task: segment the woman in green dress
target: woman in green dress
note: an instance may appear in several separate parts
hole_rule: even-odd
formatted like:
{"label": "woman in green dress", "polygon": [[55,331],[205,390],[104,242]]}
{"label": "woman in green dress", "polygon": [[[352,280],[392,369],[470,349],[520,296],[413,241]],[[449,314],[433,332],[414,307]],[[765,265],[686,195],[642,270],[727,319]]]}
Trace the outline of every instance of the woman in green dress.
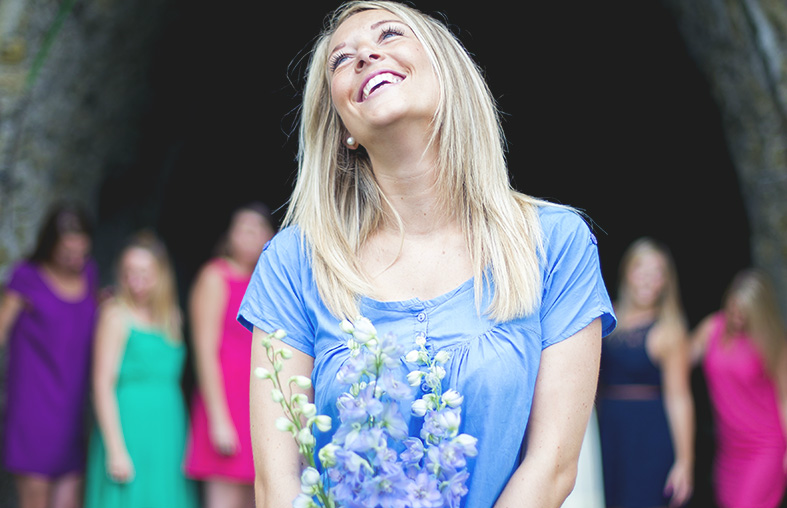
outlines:
{"label": "woman in green dress", "polygon": [[116,294],[100,308],[96,332],[92,380],[96,425],[91,435],[88,458],[85,508],[196,508],[198,504],[196,485],[183,475],[182,466],[187,427],[187,415],[180,384],[186,353],[181,332],[181,321],[173,274],[165,248],[152,234],[141,234],[123,249],[118,261]]}

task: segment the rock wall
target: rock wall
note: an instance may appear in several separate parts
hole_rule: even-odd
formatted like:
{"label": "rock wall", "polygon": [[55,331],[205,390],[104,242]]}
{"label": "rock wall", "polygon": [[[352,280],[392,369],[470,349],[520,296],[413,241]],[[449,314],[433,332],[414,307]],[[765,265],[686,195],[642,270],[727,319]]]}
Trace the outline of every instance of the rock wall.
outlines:
{"label": "rock wall", "polygon": [[[677,19],[688,49],[707,78],[720,109],[731,155],[738,174],[750,221],[752,258],[755,265],[768,271],[772,275],[779,294],[783,315],[787,316],[787,180],[787,4],[782,0],[664,0]],[[708,181],[708,192],[713,192],[713,181]],[[712,255],[725,255],[721,252]]]}
{"label": "rock wall", "polygon": [[[134,166],[141,126],[150,101],[149,79],[151,56],[168,15],[170,2],[163,0],[141,0],[130,2],[115,0],[73,1],[25,0],[0,0],[0,279],[5,280],[10,264],[28,253],[34,242],[41,219],[53,202],[64,199],[80,202],[95,215],[99,190],[106,175],[116,174]],[[10,476],[2,472],[0,476],[0,508],[16,507]],[[30,82],[31,70],[37,70],[35,81]]]}

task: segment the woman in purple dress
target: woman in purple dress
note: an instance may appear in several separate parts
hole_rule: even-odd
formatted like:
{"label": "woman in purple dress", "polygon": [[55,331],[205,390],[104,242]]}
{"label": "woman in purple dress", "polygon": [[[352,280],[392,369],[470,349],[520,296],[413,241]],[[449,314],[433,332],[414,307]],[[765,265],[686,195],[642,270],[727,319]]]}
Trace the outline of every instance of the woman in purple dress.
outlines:
{"label": "woman in purple dress", "polygon": [[43,225],[33,254],[12,268],[0,305],[0,347],[7,344],[6,393],[3,439],[3,465],[15,478],[20,508],[68,508],[80,506],[85,453],[85,410],[87,401],[91,342],[96,309],[97,269],[89,254],[91,246],[91,229],[84,213],[76,207],[60,206],[52,211]]}

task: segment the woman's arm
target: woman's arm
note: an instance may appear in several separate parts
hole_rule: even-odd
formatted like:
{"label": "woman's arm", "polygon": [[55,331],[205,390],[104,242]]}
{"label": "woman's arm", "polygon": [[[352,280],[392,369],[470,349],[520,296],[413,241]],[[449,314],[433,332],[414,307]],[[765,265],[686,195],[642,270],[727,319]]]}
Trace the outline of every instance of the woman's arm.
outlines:
{"label": "woman's arm", "polygon": [[711,315],[702,320],[693,331],[689,334],[689,342],[690,360],[692,365],[696,365],[701,362],[702,358],[704,357],[712,325],[712,320],[713,316]]}
{"label": "woman's arm", "polygon": [[123,482],[131,480],[134,475],[134,468],[126,447],[121,426],[116,393],[116,382],[127,338],[127,332],[123,310],[117,303],[109,301],[101,308],[95,334],[92,380],[94,403],[98,426],[105,444],[107,455],[107,472],[114,481]]}
{"label": "woman's arm", "polygon": [[536,382],[534,396],[527,434],[527,449],[525,458],[510,480],[496,503],[494,508],[556,508],[560,506],[573,488],[576,477],[577,464],[581,446],[593,405],[598,375],[601,344],[601,319],[597,319],[572,337],[544,349]]}
{"label": "woman's arm", "polygon": [[[776,368],[775,379],[778,397],[778,405],[780,412],[783,433],[787,438],[787,346],[782,346],[779,356],[779,360],[776,364]],[[783,469],[787,474],[787,451],[783,461]]]}
{"label": "woman's arm", "polygon": [[694,432],[695,424],[693,400],[690,385],[690,375],[691,365],[689,347],[684,333],[680,330],[667,331],[654,329],[653,333],[678,333],[680,337],[664,337],[660,342],[665,345],[660,358],[664,405],[669,426],[675,455],[675,460],[665,483],[665,494],[671,498],[670,506],[679,506],[685,503],[691,496],[693,489],[694,445]]}
{"label": "woman's arm", "polygon": [[[250,412],[252,445],[255,465],[255,499],[257,508],[290,508],[294,499],[300,492],[301,458],[295,441],[291,434],[280,431],[275,426],[276,419],[283,415],[281,406],[273,401],[271,395],[272,384],[269,380],[259,379],[252,375],[250,382]],[[279,377],[284,385],[292,375],[301,375],[311,378],[313,367],[313,358],[292,348],[287,348],[292,350],[293,356],[284,362]],[[262,338],[268,334],[255,327],[253,335],[251,359],[251,373],[258,367],[262,367],[273,373],[273,368],[261,343]],[[304,392],[313,401],[312,390]],[[289,396],[288,390],[284,387],[285,396]]]}
{"label": "woman's arm", "polygon": [[191,292],[189,303],[192,341],[194,345],[196,368],[200,391],[205,403],[212,446],[220,454],[231,455],[237,452],[239,445],[237,432],[231,419],[225,394],[224,383],[220,365],[219,352],[221,341],[221,325],[228,298],[226,287],[220,274],[214,267],[209,265],[202,269]]}
{"label": "woman's arm", "polygon": [[16,321],[24,306],[24,301],[20,295],[14,291],[10,290],[6,290],[0,303],[0,347],[4,347],[8,339],[9,334],[12,327]]}

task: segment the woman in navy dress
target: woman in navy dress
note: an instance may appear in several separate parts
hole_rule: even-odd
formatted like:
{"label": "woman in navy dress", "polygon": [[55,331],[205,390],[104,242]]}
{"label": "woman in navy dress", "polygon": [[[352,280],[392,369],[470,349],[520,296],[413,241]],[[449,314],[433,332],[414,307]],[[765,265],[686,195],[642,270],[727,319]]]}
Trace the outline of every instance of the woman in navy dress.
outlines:
{"label": "woman in navy dress", "polygon": [[690,360],[686,327],[680,302],[677,275],[668,249],[651,239],[644,238],[633,243],[622,257],[620,287],[615,309],[620,324],[617,330],[603,342],[599,385],[598,410],[606,504],[610,507],[631,508],[651,508],[665,506],[679,506],[687,501],[693,491],[693,454],[694,424],[693,401],[690,388]]}

